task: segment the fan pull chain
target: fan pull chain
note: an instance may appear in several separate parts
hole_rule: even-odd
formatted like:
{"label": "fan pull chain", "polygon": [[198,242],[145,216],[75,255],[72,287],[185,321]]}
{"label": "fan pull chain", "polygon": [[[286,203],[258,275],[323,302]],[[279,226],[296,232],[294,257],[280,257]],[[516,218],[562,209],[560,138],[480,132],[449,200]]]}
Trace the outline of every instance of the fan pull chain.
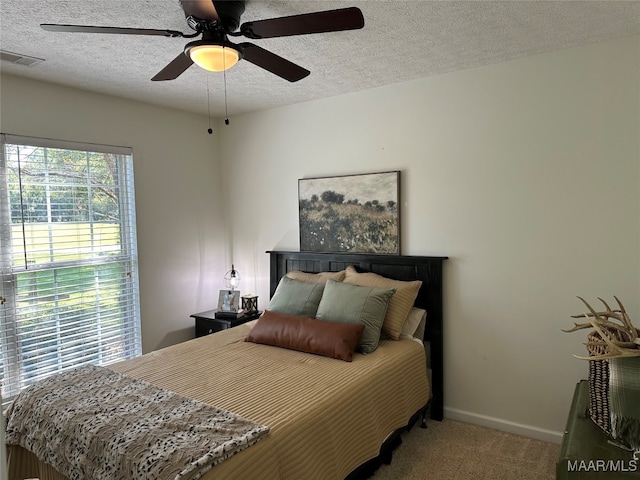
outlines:
{"label": "fan pull chain", "polygon": [[[226,72],[226,59],[224,53],[223,55],[223,68],[224,88],[225,110],[225,125],[229,125],[228,112],[227,97],[227,93]],[[223,49],[225,48],[227,47],[223,47]]]}
{"label": "fan pull chain", "polygon": [[211,127],[211,103],[209,87],[209,80],[210,74],[206,74],[207,82],[207,91],[208,111],[208,120],[209,124],[208,133],[212,135],[213,131]]}

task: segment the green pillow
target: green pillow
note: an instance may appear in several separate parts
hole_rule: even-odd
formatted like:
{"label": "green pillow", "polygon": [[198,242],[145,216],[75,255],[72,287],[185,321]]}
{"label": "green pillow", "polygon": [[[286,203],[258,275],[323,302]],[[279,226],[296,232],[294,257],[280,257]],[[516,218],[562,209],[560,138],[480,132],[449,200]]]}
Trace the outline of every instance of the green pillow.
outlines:
{"label": "green pillow", "polygon": [[325,289],[316,313],[316,318],[328,321],[365,324],[365,328],[358,342],[358,350],[362,353],[371,353],[377,348],[383,323],[389,302],[396,289],[384,289],[347,284],[329,279],[325,285]]}
{"label": "green pillow", "polygon": [[280,281],[273,296],[266,310],[287,314],[314,318],[324,290],[324,284],[310,283],[292,279],[284,276]]}

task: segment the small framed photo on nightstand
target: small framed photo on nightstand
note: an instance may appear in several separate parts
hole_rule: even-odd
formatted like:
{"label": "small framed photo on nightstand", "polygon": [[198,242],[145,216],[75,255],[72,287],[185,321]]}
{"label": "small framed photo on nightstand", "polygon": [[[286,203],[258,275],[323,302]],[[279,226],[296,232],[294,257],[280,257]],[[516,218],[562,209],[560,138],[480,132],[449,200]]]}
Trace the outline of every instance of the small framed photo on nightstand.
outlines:
{"label": "small framed photo on nightstand", "polygon": [[218,311],[229,312],[237,312],[241,308],[240,303],[240,292],[236,290],[219,290]]}

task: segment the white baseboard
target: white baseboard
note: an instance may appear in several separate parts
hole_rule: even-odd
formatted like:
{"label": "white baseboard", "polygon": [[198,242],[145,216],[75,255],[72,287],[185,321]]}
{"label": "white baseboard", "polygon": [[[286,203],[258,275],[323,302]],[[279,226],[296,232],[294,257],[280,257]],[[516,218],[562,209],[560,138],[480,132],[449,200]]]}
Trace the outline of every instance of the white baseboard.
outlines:
{"label": "white baseboard", "polygon": [[486,427],[510,433],[512,433],[536,439],[553,443],[560,444],[562,440],[563,432],[543,429],[533,426],[520,424],[501,419],[478,414],[452,408],[444,407],[444,417],[454,420]]}

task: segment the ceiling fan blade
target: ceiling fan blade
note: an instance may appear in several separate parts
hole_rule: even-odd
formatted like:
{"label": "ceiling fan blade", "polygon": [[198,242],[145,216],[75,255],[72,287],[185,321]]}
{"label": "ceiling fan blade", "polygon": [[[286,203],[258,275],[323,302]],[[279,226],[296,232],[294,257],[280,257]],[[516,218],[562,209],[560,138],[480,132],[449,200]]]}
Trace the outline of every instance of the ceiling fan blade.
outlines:
{"label": "ceiling fan blade", "polygon": [[186,17],[191,16],[204,20],[219,20],[219,17],[212,0],[180,0],[183,9]]}
{"label": "ceiling fan blade", "polygon": [[243,23],[240,28],[240,33],[248,38],[255,39],[330,32],[357,29],[364,27],[364,18],[360,9],[356,7],[347,8],[269,19]]}
{"label": "ceiling fan blade", "polygon": [[159,72],[150,80],[155,81],[173,80],[179,76],[191,66],[194,62],[189,56],[184,53],[180,53],[180,54]]}
{"label": "ceiling fan blade", "polygon": [[40,24],[41,28],[48,31],[59,32],[88,33],[124,34],[133,35],[148,35],[174,37],[182,37],[185,35],[181,32],[172,30],[147,29],[137,28],[113,27],[101,26],[66,25],[61,24]]}
{"label": "ceiling fan blade", "polygon": [[282,78],[291,82],[296,82],[309,75],[311,72],[263,48],[247,42],[239,44],[243,49],[243,59],[272,73]]}

